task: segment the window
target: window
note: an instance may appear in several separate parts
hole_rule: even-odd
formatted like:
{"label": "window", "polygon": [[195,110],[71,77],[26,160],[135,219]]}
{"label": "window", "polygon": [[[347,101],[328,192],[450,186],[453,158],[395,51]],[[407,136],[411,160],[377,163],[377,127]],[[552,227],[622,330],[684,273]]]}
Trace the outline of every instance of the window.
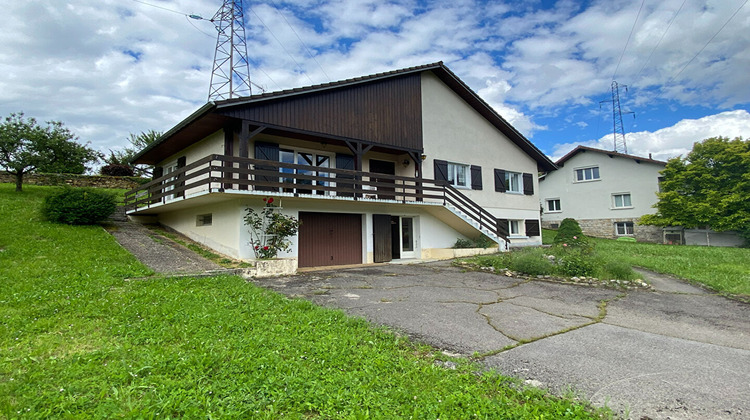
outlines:
{"label": "window", "polygon": [[547,204],[547,208],[548,212],[557,212],[561,211],[561,208],[560,199],[548,199],[546,200]]}
{"label": "window", "polygon": [[470,175],[469,165],[453,163],[448,162],[447,167],[447,179],[450,185],[457,187],[463,187],[468,188],[470,185]]}
{"label": "window", "polygon": [[600,179],[599,169],[596,165],[595,167],[591,167],[578,169],[575,170],[575,181],[577,182],[597,180]]}
{"label": "window", "polygon": [[613,194],[613,200],[614,208],[631,208],[632,206],[631,199],[631,195],[628,193],[623,193],[621,194]]}
{"label": "window", "polygon": [[506,180],[507,192],[519,193],[523,193],[523,187],[522,174],[514,172],[505,172]]}
{"label": "window", "polygon": [[283,192],[290,192],[304,194],[316,194],[320,195],[329,194],[329,192],[322,190],[314,190],[308,187],[313,185],[326,186],[330,184],[326,181],[320,180],[300,179],[296,178],[293,174],[322,177],[330,177],[330,173],[314,169],[329,168],[331,163],[331,156],[327,155],[304,151],[300,151],[289,149],[279,149],[279,162],[286,164],[295,164],[308,166],[310,169],[301,168],[297,169],[286,167],[279,168],[281,174],[281,180],[285,185],[282,189]]}
{"label": "window", "polygon": [[212,214],[204,214],[202,215],[198,215],[196,218],[196,226],[211,226],[212,224]]}
{"label": "window", "polygon": [[509,220],[509,234],[515,236],[521,236],[523,235],[522,228],[523,224],[521,220]]}
{"label": "window", "polygon": [[615,222],[615,231],[617,236],[633,236],[634,232],[633,222]]}

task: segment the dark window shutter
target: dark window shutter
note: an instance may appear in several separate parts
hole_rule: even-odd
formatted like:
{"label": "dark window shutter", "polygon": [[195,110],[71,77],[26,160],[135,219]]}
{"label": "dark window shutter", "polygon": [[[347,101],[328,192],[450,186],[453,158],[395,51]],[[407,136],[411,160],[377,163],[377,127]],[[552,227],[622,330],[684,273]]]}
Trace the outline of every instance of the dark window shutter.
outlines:
{"label": "dark window shutter", "polygon": [[164,172],[164,168],[159,166],[155,167],[154,166],[153,172],[152,179],[156,179],[162,177]]}
{"label": "dark window shutter", "polygon": [[[186,166],[186,158],[187,157],[183,156],[177,159],[177,165],[176,163],[177,170]],[[179,191],[174,194],[175,199],[177,197],[183,197],[184,195],[184,191]],[[176,188],[184,187],[185,183],[184,181],[180,181],[175,187]],[[176,178],[179,179],[184,177],[184,174],[180,173],[181,174],[177,174]]]}
{"label": "dark window shutter", "polygon": [[[354,156],[345,154],[336,154],[336,169],[354,170],[355,163]],[[345,174],[336,174],[337,181],[336,183],[338,188],[354,189],[354,184],[352,183],[338,181],[338,179],[352,179],[355,177],[353,175]],[[337,196],[353,197],[355,193],[351,192],[337,192]]]}
{"label": "dark window shutter", "polygon": [[507,238],[509,235],[509,226],[508,219],[497,219],[498,232],[499,236],[503,238]]}
{"label": "dark window shutter", "polygon": [[533,195],[534,193],[533,179],[533,175],[529,173],[523,173],[522,178],[523,176],[523,190],[525,195]]}
{"label": "dark window shutter", "polygon": [[436,181],[447,181],[448,178],[447,161],[439,160],[434,160],[434,177]]}
{"label": "dark window shutter", "polygon": [[268,160],[276,162],[280,161],[279,160],[279,146],[278,144],[262,142],[258,141],[259,142],[255,142],[255,159],[262,160]]}
{"label": "dark window shutter", "polygon": [[[279,145],[274,143],[269,143],[257,141],[255,144],[255,159],[262,160],[266,160],[275,162],[279,162]],[[277,183],[280,181],[278,177],[260,175],[256,175],[255,178],[256,182],[272,182]],[[259,165],[255,164],[255,170],[262,171],[277,171],[277,167]],[[277,187],[265,186],[256,186],[255,189],[259,191],[277,191]]]}
{"label": "dark window shutter", "polygon": [[526,236],[540,236],[540,225],[539,220],[533,219],[529,219],[525,220],[525,226]]}
{"label": "dark window shutter", "polygon": [[471,173],[471,188],[474,190],[482,190],[482,175],[480,166],[473,165],[470,167]]}
{"label": "dark window shutter", "polygon": [[500,192],[507,192],[505,171],[501,169],[494,169],[495,191]]}

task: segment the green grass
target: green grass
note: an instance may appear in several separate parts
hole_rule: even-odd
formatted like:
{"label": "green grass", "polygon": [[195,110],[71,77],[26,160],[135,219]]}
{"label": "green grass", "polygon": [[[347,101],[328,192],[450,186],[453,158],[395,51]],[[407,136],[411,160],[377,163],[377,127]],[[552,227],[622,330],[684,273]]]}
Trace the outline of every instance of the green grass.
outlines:
{"label": "green grass", "polygon": [[38,216],[38,205],[50,189],[25,185],[23,194],[13,192],[12,185],[0,184],[0,327],[0,418],[302,418],[595,418],[609,414],[593,411],[583,403],[549,396],[538,390],[524,390],[515,382],[492,373],[473,374],[479,367],[461,359],[455,371],[434,365],[441,353],[337,312],[261,289],[238,277],[170,278],[152,276],[146,280],[126,280],[153,274],[119,246],[101,227],[74,227],[47,223]]}
{"label": "green grass", "polygon": [[631,243],[595,238],[594,242],[598,253],[609,260],[623,261],[631,265],[643,267],[658,272],[673,275],[694,282],[700,283],[720,292],[736,295],[742,299],[750,298],[750,249],[744,248],[711,247],[701,246],[679,246],[644,243]]}
{"label": "green grass", "polygon": [[[744,300],[750,299],[750,248],[738,248],[695,246],[679,246],[645,243],[637,243],[591,238],[598,254],[607,263],[624,263],[671,275],[705,285],[719,292],[734,295]],[[554,238],[555,231],[543,230],[543,243]]]}

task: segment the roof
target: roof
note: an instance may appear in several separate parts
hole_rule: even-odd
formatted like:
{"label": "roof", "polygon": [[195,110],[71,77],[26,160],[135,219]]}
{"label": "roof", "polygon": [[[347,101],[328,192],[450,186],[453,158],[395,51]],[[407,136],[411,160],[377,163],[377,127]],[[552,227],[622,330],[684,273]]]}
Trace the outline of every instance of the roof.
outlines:
{"label": "roof", "polygon": [[667,162],[628,154],[621,153],[614,151],[599,149],[580,145],[554,163],[561,168],[566,161],[579,153],[592,152],[604,154],[610,157],[620,157],[632,159],[638,163],[644,162],[647,163],[652,163],[666,166]]}
{"label": "roof", "polygon": [[[501,116],[487,103],[461,80],[441,62],[427,64],[321,84],[306,86],[297,88],[265,93],[213,102],[209,102],[167,132],[158,140],[140,152],[134,157],[133,161],[137,161],[150,151],[169,141],[172,137],[180,135],[186,127],[193,126],[198,122],[211,116],[219,109],[252,104],[272,100],[343,88],[416,73],[431,71],[473,108],[503,133],[526,153],[536,161],[540,170],[547,171],[556,169],[556,165],[542,152],[524,136]],[[225,121],[221,119],[216,119],[210,126],[216,128],[220,127]],[[209,127],[205,127],[203,132],[209,131]]]}

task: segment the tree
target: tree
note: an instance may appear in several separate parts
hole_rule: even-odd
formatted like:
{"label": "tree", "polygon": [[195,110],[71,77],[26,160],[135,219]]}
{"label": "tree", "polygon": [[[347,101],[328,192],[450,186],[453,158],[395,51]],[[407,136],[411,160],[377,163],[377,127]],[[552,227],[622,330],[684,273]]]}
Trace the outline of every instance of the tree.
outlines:
{"label": "tree", "polygon": [[111,156],[106,159],[107,165],[131,165],[136,176],[149,176],[151,173],[150,166],[146,165],[133,165],[132,161],[136,154],[150,145],[154,143],[162,136],[161,132],[150,130],[146,132],[142,132],[138,135],[130,133],[128,140],[130,144],[121,150],[115,151],[111,151]]}
{"label": "tree", "polygon": [[659,200],[654,206],[657,210],[657,214],[642,216],[640,223],[661,226],[680,226],[691,228],[707,225],[717,231],[736,230],[746,239],[750,238],[750,142],[739,137],[732,140],[722,137],[714,137],[694,144],[693,150],[684,158],[678,157],[669,160],[662,174],[661,192],[657,193]]}
{"label": "tree", "polygon": [[34,118],[25,118],[23,112],[10,114],[0,126],[0,167],[16,177],[16,191],[22,191],[23,176],[27,173],[37,170],[45,169],[57,172],[66,172],[83,173],[87,168],[87,164],[96,162],[99,158],[99,154],[95,151],[84,145],[77,143],[78,138],[59,121],[49,121],[45,127],[40,126]]}

